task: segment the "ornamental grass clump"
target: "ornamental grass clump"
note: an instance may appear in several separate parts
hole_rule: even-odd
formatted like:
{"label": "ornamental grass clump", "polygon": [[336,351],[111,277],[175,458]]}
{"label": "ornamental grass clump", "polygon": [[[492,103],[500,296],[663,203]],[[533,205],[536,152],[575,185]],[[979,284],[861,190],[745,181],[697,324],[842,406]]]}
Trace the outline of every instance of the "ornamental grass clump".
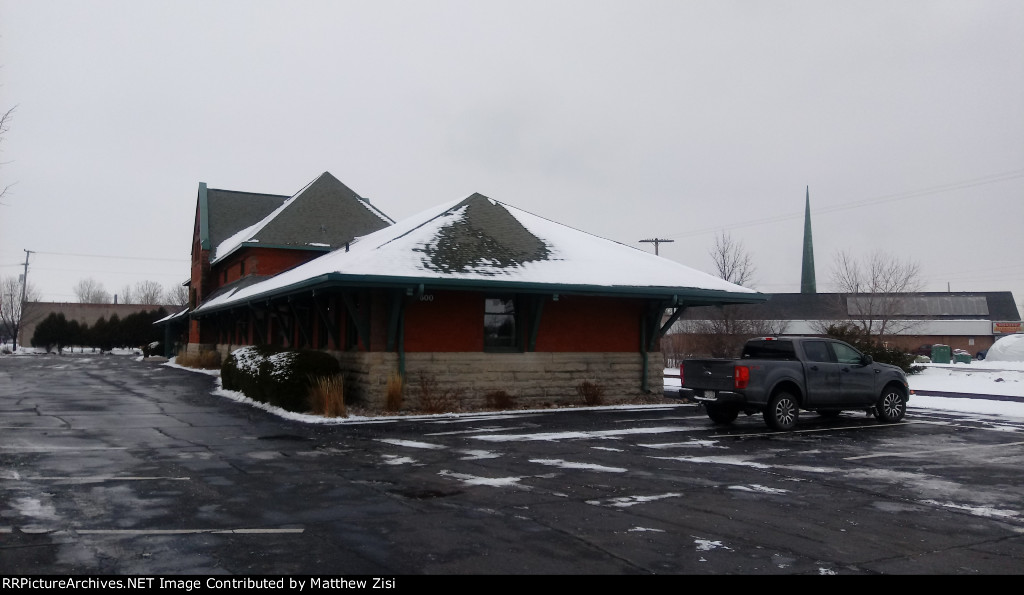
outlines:
{"label": "ornamental grass clump", "polygon": [[182,349],[177,355],[175,359],[176,364],[186,367],[200,369],[208,369],[213,370],[222,367],[221,356],[218,351],[208,350],[195,353],[188,353]]}
{"label": "ornamental grass clump", "polygon": [[601,405],[603,402],[603,396],[604,392],[602,387],[597,383],[589,381],[582,381],[576,388],[578,394],[587,406],[592,406]]}
{"label": "ornamental grass clump", "polygon": [[348,417],[344,397],[344,381],[341,374],[327,377],[315,377],[311,379],[310,392],[310,408],[312,413],[326,417]]}
{"label": "ornamental grass clump", "polygon": [[387,379],[385,410],[388,412],[397,412],[401,410],[403,406],[404,381],[402,375],[397,372],[392,372]]}

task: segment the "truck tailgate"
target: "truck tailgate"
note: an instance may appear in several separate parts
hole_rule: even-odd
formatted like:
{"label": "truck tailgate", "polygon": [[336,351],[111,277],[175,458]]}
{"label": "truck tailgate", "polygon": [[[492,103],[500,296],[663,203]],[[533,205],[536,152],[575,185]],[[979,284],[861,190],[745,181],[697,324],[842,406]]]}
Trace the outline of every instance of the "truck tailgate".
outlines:
{"label": "truck tailgate", "polygon": [[682,372],[682,387],[697,390],[732,390],[734,386],[734,372],[735,364],[734,360],[714,359],[691,359],[683,361]]}

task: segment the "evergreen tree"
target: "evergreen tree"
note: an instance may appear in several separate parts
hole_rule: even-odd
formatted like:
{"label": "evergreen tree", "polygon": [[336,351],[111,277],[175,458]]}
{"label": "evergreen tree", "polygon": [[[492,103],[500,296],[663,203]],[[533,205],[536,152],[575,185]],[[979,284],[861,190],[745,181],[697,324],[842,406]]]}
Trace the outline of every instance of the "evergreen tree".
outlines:
{"label": "evergreen tree", "polygon": [[828,336],[848,343],[863,353],[872,357],[874,361],[898,366],[908,374],[913,374],[922,371],[924,367],[914,365],[915,356],[897,348],[888,348],[871,336],[867,330],[853,324],[847,323],[830,325],[825,331]]}
{"label": "evergreen tree", "polygon": [[109,333],[109,326],[105,318],[101,317],[92,327],[89,334],[89,342],[92,347],[97,347],[102,351],[110,349],[109,344],[110,344]]}
{"label": "evergreen tree", "polygon": [[107,341],[103,350],[108,351],[116,347],[124,347],[123,329],[120,317],[114,312],[107,322]]}

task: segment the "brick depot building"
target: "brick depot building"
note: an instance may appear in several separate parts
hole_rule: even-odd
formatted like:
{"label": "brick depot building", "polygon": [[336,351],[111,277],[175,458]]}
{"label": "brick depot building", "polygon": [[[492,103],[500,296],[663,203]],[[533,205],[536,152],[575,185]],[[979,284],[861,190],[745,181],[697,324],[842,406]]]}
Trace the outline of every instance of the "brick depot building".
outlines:
{"label": "brick depot building", "polygon": [[[334,189],[321,202],[339,211],[329,225],[314,201],[300,199],[316,182],[244,228],[214,232],[212,194],[201,185],[193,249],[193,306],[189,313],[189,350],[218,350],[223,356],[242,345],[267,344],[290,349],[307,348],[329,351],[342,363],[348,397],[373,406],[383,405],[388,377],[398,372],[410,383],[425,375],[436,381],[440,390],[458,390],[471,405],[490,391],[503,390],[523,404],[564,403],[584,380],[600,385],[609,402],[663,390],[663,360],[658,342],[688,306],[758,303],[767,297],[661,257],[559,224],[477,194],[395,223],[331,177],[324,184]],[[290,203],[296,237],[272,242],[253,232],[273,225]],[[299,266],[288,267],[284,253],[268,268],[273,250],[292,251]],[[325,242],[320,234],[331,233],[344,228]]]}

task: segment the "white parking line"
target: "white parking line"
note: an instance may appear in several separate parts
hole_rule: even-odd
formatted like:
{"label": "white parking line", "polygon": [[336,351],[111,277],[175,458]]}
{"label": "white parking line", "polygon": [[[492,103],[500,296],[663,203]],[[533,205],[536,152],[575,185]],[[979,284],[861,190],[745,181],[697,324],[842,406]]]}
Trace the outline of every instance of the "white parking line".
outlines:
{"label": "white parking line", "polygon": [[24,452],[51,452],[74,451],[94,451],[117,450],[126,450],[130,447],[104,447],[106,446],[97,447],[77,446],[71,447],[49,446],[0,446],[0,450]]}
{"label": "white parking line", "polygon": [[843,458],[843,460],[850,461],[868,459],[872,458],[913,456],[924,455],[941,452],[951,452],[989,448],[1002,448],[1012,446],[1024,445],[1024,441],[1017,442],[987,445],[975,445],[942,449],[933,449],[922,451],[892,452],[880,453]]}
{"label": "white parking line", "polygon": [[299,534],[304,532],[304,528],[292,529],[254,528],[242,528],[238,529],[188,529],[150,530],[140,529],[136,530],[128,529],[79,529],[74,531],[78,534],[83,535],[126,535],[130,536],[149,535],[170,535],[193,534]]}
{"label": "white parking line", "polygon": [[20,476],[16,478],[4,478],[7,479],[15,479],[21,481],[55,481],[88,482],[123,481],[158,481],[162,480],[171,481],[188,481],[191,477],[164,477],[154,476],[152,477],[142,476],[52,476],[28,477]]}
{"label": "white parking line", "polygon": [[723,433],[712,435],[716,438],[730,438],[743,437],[766,436],[777,436],[782,437],[807,433],[824,432],[830,432],[838,430],[848,430],[853,429],[857,430],[870,429],[892,428],[898,426],[898,424],[878,424],[876,425],[836,426],[821,428],[796,429],[785,431],[765,431],[752,433],[738,434]]}

